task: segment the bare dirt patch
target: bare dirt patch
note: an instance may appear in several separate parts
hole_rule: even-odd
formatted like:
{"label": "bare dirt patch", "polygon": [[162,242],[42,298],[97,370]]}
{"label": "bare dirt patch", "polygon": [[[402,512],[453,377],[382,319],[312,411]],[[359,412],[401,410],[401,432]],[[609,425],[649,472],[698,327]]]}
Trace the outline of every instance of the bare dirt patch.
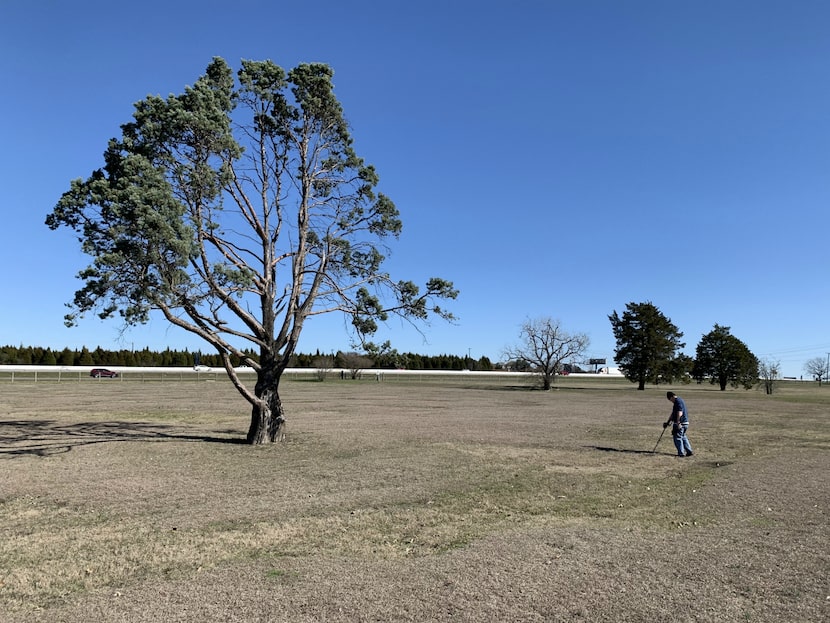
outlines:
{"label": "bare dirt patch", "polygon": [[651,453],[669,409],[664,387],[636,393],[628,384],[596,385],[564,378],[559,390],[547,393],[505,386],[439,382],[285,382],[283,395],[289,410],[289,440],[275,447],[253,448],[238,443],[245,433],[247,409],[227,383],[8,384],[0,387],[0,621],[421,621],[425,620],[630,621],[682,619],[698,621],[826,621],[830,604],[828,526],[830,439],[826,426],[830,392],[789,385],[772,399],[757,392],[719,392],[697,386],[674,388],[687,399],[693,419],[690,435],[697,452],[692,459],[675,459],[669,436]]}

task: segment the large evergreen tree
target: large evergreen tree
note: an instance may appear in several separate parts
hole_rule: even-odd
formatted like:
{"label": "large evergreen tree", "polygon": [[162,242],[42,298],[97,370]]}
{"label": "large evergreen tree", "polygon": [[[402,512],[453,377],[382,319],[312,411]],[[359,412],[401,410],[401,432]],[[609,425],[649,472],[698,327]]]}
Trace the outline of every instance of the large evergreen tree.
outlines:
{"label": "large evergreen tree", "polygon": [[[270,61],[243,61],[236,80],[225,61],[216,57],[193,86],[166,98],[151,96],[136,104],[132,122],[122,125],[122,138],[110,140],[103,167],[85,180],[75,180],[46,220],[51,229],[66,226],[76,231],[92,263],[78,275],[85,284],[75,295],[70,324],[87,311],[98,310],[103,318],[119,313],[127,324],[144,323],[153,311],[160,311],[170,323],[198,335],[214,349],[239,392],[252,405],[248,442],[263,443],[278,440],[285,413],[279,395],[279,381],[295,350],[306,319],[327,312],[347,313],[360,340],[391,314],[422,321],[431,315],[452,318],[436,301],[457,296],[451,283],[439,278],[430,279],[423,290],[410,281],[395,281],[383,270],[385,238],[398,236],[402,228],[398,210],[389,198],[376,192],[379,175],[354,152],[350,131],[332,87],[332,70],[324,64],[302,64],[288,72]],[[256,386],[248,387],[232,369],[234,358],[257,370]],[[259,352],[256,361],[245,354],[252,346]]]}
{"label": "large evergreen tree", "polygon": [[616,341],[615,360],[628,380],[638,383],[638,390],[644,390],[646,382],[670,382],[684,373],[686,359],[678,351],[686,345],[680,340],[684,334],[651,302],[635,303],[626,303],[626,309],[621,316],[615,311],[609,316]]}
{"label": "large evergreen tree", "polygon": [[730,327],[722,326],[715,324],[712,331],[702,336],[696,350],[696,356],[692,374],[693,378],[699,382],[708,378],[711,384],[718,384],[721,391],[725,390],[728,384],[734,387],[742,386],[747,389],[752,388],[759,379],[759,360],[749,349],[746,344],[730,333]]}

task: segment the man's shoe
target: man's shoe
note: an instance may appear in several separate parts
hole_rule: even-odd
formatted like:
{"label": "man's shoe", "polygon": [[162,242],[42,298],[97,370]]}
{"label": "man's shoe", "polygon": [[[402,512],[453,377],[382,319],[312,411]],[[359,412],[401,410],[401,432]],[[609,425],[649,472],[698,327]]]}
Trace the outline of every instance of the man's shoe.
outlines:
{"label": "man's shoe", "polygon": [[685,456],[688,457],[690,457],[694,455],[694,453],[690,451],[691,452],[687,452]]}

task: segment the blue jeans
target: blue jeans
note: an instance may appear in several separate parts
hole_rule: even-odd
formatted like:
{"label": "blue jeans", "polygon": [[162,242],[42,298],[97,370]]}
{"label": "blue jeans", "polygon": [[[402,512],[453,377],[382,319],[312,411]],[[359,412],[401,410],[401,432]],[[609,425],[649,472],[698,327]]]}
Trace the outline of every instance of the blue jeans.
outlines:
{"label": "blue jeans", "polygon": [[688,428],[688,424],[681,424],[677,425],[673,425],[672,432],[673,440],[677,450],[678,456],[683,456],[688,454],[692,454],[692,447],[686,435],[686,432]]}

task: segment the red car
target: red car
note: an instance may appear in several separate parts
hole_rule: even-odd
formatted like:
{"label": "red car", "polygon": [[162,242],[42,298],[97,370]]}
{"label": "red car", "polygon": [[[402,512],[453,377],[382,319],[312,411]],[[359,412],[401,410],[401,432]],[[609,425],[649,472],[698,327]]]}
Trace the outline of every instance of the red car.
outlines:
{"label": "red car", "polygon": [[96,378],[114,378],[118,377],[118,373],[104,368],[96,368],[91,370],[90,376]]}

